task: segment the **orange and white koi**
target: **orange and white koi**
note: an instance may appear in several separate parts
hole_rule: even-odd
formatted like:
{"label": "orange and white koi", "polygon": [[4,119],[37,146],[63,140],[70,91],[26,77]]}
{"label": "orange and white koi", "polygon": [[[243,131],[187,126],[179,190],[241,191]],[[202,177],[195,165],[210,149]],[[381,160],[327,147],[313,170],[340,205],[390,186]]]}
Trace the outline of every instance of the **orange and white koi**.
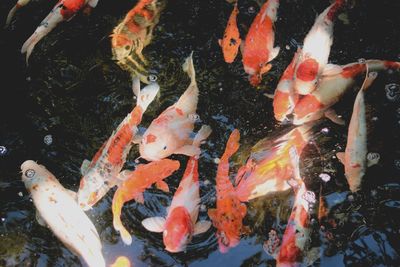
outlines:
{"label": "orange and white koi", "polygon": [[250,75],[250,82],[253,86],[257,86],[261,82],[262,76],[270,70],[272,66],[269,62],[273,60],[279,53],[280,48],[278,47],[273,48],[275,36],[273,25],[277,18],[277,10],[279,6],[279,0],[267,0],[264,4],[252,23],[245,40],[242,53],[242,59],[245,72]]}
{"label": "orange and white koi", "polygon": [[98,0],[59,0],[47,17],[43,20],[35,31],[27,41],[23,45],[21,49],[21,53],[26,53],[26,62],[27,62],[36,44],[62,21],[69,20],[80,10],[85,7],[94,8],[97,6]]}
{"label": "orange and white koi", "polygon": [[123,204],[133,199],[142,204],[144,203],[143,192],[153,184],[155,183],[158,188],[166,192],[169,192],[169,188],[166,182],[162,181],[180,168],[179,161],[167,159],[162,159],[164,160],[149,163],[144,165],[140,165],[133,171],[126,170],[121,172],[120,176],[123,181],[121,185],[119,185],[114,195],[112,203],[113,223],[115,230],[119,231],[122,239],[125,244],[129,245],[133,242],[131,236],[127,230],[122,224],[120,216]]}
{"label": "orange and white koi", "polygon": [[241,43],[240,35],[237,24],[237,16],[239,12],[239,11],[237,7],[237,3],[235,3],[234,7],[228,21],[223,37],[223,39],[219,39],[218,42],[222,49],[223,54],[225,62],[228,63],[232,63],[235,59],[238,53],[239,47]]}
{"label": "orange and white koi", "polygon": [[319,119],[325,116],[337,123],[344,124],[342,120],[338,118],[334,111],[330,108],[339,101],[344,94],[349,90],[352,89],[356,81],[356,77],[366,71],[367,66],[370,71],[378,71],[390,69],[396,70],[400,70],[400,62],[377,60],[367,60],[364,62],[360,62],[348,64],[344,66],[341,66],[341,72],[335,75],[327,76],[322,78],[317,89],[310,94],[305,96],[298,101],[293,112],[293,124],[298,125]]}
{"label": "orange and white koi", "polygon": [[140,154],[142,158],[151,161],[155,161],[169,156],[172,154],[183,154],[189,156],[199,155],[200,149],[192,144],[190,137],[194,127],[199,91],[196,81],[194,65],[193,64],[192,53],[185,61],[183,65],[183,70],[189,75],[191,82],[189,86],[183,94],[175,104],[169,107],[159,115],[156,119],[152,121],[149,127],[144,134],[139,146]]}
{"label": "orange and white koi", "polygon": [[330,73],[335,70],[331,68],[327,64],[333,40],[333,33],[334,19],[337,13],[344,4],[344,0],[337,0],[319,15],[310,31],[305,38],[303,47],[300,54],[298,63],[295,69],[294,87],[297,94],[306,95],[314,91],[320,77],[324,71]]}
{"label": "orange and white koi", "polygon": [[300,156],[303,149],[307,144],[311,136],[311,125],[303,125],[292,130],[283,136],[271,142],[267,139],[262,140],[253,147],[252,152],[245,166],[239,169],[236,179],[236,189],[237,195],[241,202],[245,202],[258,197],[263,196],[271,192],[284,191],[288,190],[290,186],[287,181],[293,177],[293,167],[290,163],[290,158],[289,151],[293,146]]}
{"label": "orange and white koi", "polygon": [[362,179],[366,172],[366,168],[377,163],[377,158],[367,159],[367,127],[366,112],[364,94],[366,89],[370,86],[377,76],[377,72],[366,73],[368,74],[363,84],[356,97],[353,108],[353,111],[348,130],[348,137],[345,152],[336,153],[338,158],[343,164],[345,169],[345,174],[351,191],[354,192],[359,190],[361,185]]}
{"label": "orange and white koi", "polygon": [[[200,197],[199,193],[198,166],[198,160],[197,156],[192,156],[188,161],[185,172],[177,190],[175,193],[167,214],[166,218],[160,217],[154,217],[148,218],[142,221],[143,226],[148,230],[154,232],[163,232],[163,240],[166,250],[174,253],[184,251],[187,245],[191,240],[192,236],[206,232],[212,224],[208,221],[201,221],[197,222],[199,211]],[[193,141],[193,145],[199,146],[201,142],[207,138],[211,132],[211,128],[208,126],[203,126]]]}
{"label": "orange and white koi", "polygon": [[311,260],[306,254],[306,250],[310,243],[310,217],[309,213],[312,205],[316,203],[315,193],[311,191],[308,191],[303,181],[300,176],[299,163],[299,158],[297,155],[292,158],[294,173],[294,178],[297,184],[295,188],[295,199],[291,214],[288,221],[282,240],[281,246],[278,254],[276,258],[277,262],[276,266],[307,266],[309,265],[304,263]]}
{"label": "orange and white koi", "polygon": [[291,62],[286,69],[281,77],[279,81],[273,97],[273,105],[274,115],[275,119],[281,122],[288,120],[287,116],[291,114],[298,100],[298,94],[294,90],[294,70],[298,60],[300,48],[294,56]]}
{"label": "orange and white koi", "polygon": [[127,257],[123,256],[119,256],[116,260],[110,267],[129,267],[133,266]]}
{"label": "orange and white koi", "polygon": [[216,181],[217,200],[215,209],[209,209],[208,214],[212,221],[214,226],[217,230],[217,234],[219,249],[222,253],[226,253],[229,249],[238,245],[240,241],[240,236],[244,229],[242,221],[246,215],[247,211],[246,205],[240,202],[240,201],[236,195],[235,189],[229,178],[229,158],[238,150],[239,146],[240,132],[235,129],[231,134],[227,142],[225,151],[220,160],[218,167]]}
{"label": "orange and white koi", "polygon": [[105,261],[102,252],[102,245],[96,228],[88,217],[77,204],[75,198],[75,193],[64,188],[59,182],[54,175],[43,166],[31,160],[27,160],[21,165],[22,175],[22,179],[27,189],[30,193],[34,204],[37,210],[36,217],[39,223],[43,226],[47,226],[64,245],[77,255],[81,256],[90,267],[105,267]]}
{"label": "orange and white koi", "polygon": [[141,122],[142,117],[148,106],[154,99],[159,90],[159,85],[155,83],[148,85],[140,92],[140,81],[136,77],[133,82],[133,91],[137,98],[137,106],[129,113],[95,155],[92,161],[85,160],[82,165],[81,170],[82,175],[78,195],[78,202],[84,210],[90,209],[95,204],[107,193],[110,188],[119,183],[118,175],[126,161],[126,158],[133,144],[133,140],[138,130],[137,126]]}
{"label": "orange and white koi", "polygon": [[117,61],[118,65],[125,70],[129,72],[134,76],[138,76],[142,82],[147,83],[149,82],[147,78],[148,73],[145,67],[148,63],[141,51],[152,41],[153,31],[159,20],[161,12],[164,6],[164,0],[140,0],[126,15],[123,21],[114,28],[111,41],[113,59]]}
{"label": "orange and white koi", "polygon": [[8,27],[11,22],[12,19],[17,11],[21,8],[27,5],[31,0],[18,0],[17,2],[9,12],[6,20],[6,24],[5,27]]}

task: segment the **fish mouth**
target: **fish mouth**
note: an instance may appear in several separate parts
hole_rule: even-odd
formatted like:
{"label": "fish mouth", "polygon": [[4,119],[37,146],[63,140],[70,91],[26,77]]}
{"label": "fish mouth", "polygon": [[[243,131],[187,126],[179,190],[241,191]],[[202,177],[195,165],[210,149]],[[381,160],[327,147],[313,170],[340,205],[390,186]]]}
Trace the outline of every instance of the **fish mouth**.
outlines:
{"label": "fish mouth", "polygon": [[31,167],[36,165],[36,162],[32,160],[28,160],[24,162],[20,165],[22,166],[20,167],[22,172],[25,172],[23,171],[29,168],[33,168]]}

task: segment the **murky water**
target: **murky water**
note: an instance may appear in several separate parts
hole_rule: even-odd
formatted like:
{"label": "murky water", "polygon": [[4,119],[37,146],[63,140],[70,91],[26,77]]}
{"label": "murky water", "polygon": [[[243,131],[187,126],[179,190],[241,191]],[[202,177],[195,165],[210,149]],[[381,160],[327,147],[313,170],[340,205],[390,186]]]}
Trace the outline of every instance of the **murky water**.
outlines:
{"label": "murky water", "polygon": [[[80,260],[61,244],[49,230],[37,224],[33,205],[20,178],[19,165],[27,159],[37,160],[55,174],[66,188],[77,190],[80,178],[79,167],[85,158],[90,159],[133,106],[130,76],[112,61],[109,36],[113,28],[136,2],[125,0],[112,1],[102,0],[90,16],[79,15],[70,21],[59,26],[38,44],[31,57],[29,67],[25,67],[25,59],[19,52],[21,45],[51,9],[55,1],[38,0],[31,3],[18,13],[10,29],[0,31],[1,86],[0,107],[0,146],[5,146],[0,155],[0,266],[81,266]],[[278,78],[291,59],[297,43],[301,43],[316,17],[329,3],[315,0],[282,1],[276,26],[276,43],[282,48],[281,53],[273,63],[273,69],[264,79],[262,85],[256,89],[249,86],[239,58],[231,66],[224,63],[217,41],[222,35],[232,6],[223,0],[169,1],[154,32],[154,40],[143,52],[151,62],[151,71],[156,75],[161,86],[161,96],[149,107],[142,124],[145,128],[160,112],[177,100],[189,82],[180,67],[184,59],[193,50],[201,96],[198,111],[202,123],[208,124],[215,130],[204,148],[199,167],[202,203],[207,208],[215,206],[215,159],[222,154],[227,137],[234,128],[240,129],[242,146],[232,169],[237,169],[253,145],[262,138],[276,136],[287,127],[277,125],[273,118],[271,101],[264,96],[265,92],[272,93]],[[371,119],[369,151],[380,153],[381,163],[368,169],[363,190],[356,194],[349,194],[342,166],[334,156],[336,151],[343,151],[346,143],[347,128],[324,121],[319,125],[313,142],[302,155],[302,173],[309,189],[325,197],[330,211],[330,215],[319,222],[317,211],[313,216],[313,244],[320,248],[321,256],[313,265],[332,266],[400,266],[400,99],[384,88],[399,89],[400,79],[399,73],[381,73],[367,97]],[[100,234],[106,259],[109,264],[119,255],[127,255],[136,266],[274,266],[275,262],[263,249],[263,244],[272,228],[282,236],[294,197],[291,192],[275,194],[249,202],[245,223],[252,231],[243,237],[240,244],[224,255],[218,251],[214,228],[195,238],[184,253],[172,254],[164,252],[161,235],[146,232],[139,222],[146,217],[164,215],[182,175],[182,170],[166,180],[172,191],[169,195],[155,189],[146,191],[144,206],[133,201],[124,206],[122,220],[134,237],[132,246],[125,246],[112,226],[111,202],[113,189],[92,211],[88,212]],[[335,26],[335,38],[330,58],[333,63],[344,64],[356,61],[360,58],[400,60],[400,32],[399,1],[355,1],[354,7],[347,12],[348,22],[339,20]],[[238,19],[241,32],[245,33],[259,8],[257,1],[239,1],[240,14]],[[354,94],[349,94],[335,109],[349,122]],[[15,0],[8,0],[0,2],[0,18],[2,22]],[[126,166],[131,169],[138,154],[136,146],[132,151]],[[319,176],[322,172],[329,175],[329,181],[323,182]],[[206,209],[201,209],[200,219],[207,219]],[[176,157],[184,163],[185,157]]]}

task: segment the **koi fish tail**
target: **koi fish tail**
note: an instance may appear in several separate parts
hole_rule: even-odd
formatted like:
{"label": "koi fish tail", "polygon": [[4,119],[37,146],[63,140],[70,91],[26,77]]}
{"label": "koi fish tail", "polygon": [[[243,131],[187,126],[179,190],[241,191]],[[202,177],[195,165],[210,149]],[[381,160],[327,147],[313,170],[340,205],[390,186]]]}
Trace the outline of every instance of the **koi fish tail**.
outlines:
{"label": "koi fish tail", "polygon": [[31,54],[36,44],[52,30],[56,27],[57,24],[64,20],[64,19],[60,11],[61,8],[58,5],[56,8],[52,10],[48,16],[42,21],[40,25],[30,37],[23,45],[21,49],[21,53],[26,53],[26,62],[28,65],[28,61]]}
{"label": "koi fish tail", "polygon": [[181,109],[184,113],[188,114],[195,113],[197,107],[199,91],[196,81],[195,74],[195,72],[192,55],[193,57],[193,52],[192,52],[189,57],[186,58],[184,63],[182,66],[183,69],[188,75],[191,80],[190,84],[186,90],[182,95],[175,105],[177,108]]}
{"label": "koi fish tail", "polygon": [[20,7],[21,6],[15,5],[9,12],[7,16],[5,27],[6,28],[8,27],[11,22],[12,18],[16,15],[15,14]]}
{"label": "koi fish tail", "polygon": [[193,57],[193,52],[191,52],[190,56],[186,58],[184,63],[182,66],[183,69],[188,75],[191,80],[191,85],[195,85],[196,83],[195,71],[194,66],[193,60],[192,55]]}
{"label": "koi fish tail", "polygon": [[201,143],[202,142],[208,138],[208,137],[212,132],[212,131],[211,127],[207,125],[203,125],[199,131],[194,138],[193,143],[194,146],[199,147]]}
{"label": "koi fish tail", "polygon": [[152,101],[154,100],[159,91],[160,87],[156,82],[152,83],[148,85],[141,90],[140,89],[140,81],[138,77],[134,77],[136,78],[133,78],[133,82],[132,89],[137,98],[137,106],[140,106],[143,111],[144,112]]}
{"label": "koi fish tail", "polygon": [[240,133],[236,128],[231,134],[227,142],[225,151],[222,157],[224,159],[228,160],[239,148]]}
{"label": "koi fish tail", "polygon": [[113,221],[113,225],[115,230],[119,232],[124,243],[128,245],[132,244],[132,238],[130,234],[123,225],[121,219],[120,220],[122,206],[124,205],[123,196],[119,193],[118,189],[114,195],[112,203]]}

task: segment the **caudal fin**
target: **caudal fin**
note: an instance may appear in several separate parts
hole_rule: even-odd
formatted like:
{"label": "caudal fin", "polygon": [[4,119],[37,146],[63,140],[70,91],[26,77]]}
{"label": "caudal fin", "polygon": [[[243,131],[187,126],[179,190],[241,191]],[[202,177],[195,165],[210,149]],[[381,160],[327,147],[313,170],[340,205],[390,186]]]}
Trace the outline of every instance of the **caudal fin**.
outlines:
{"label": "caudal fin", "polygon": [[143,111],[145,111],[149,105],[155,98],[159,91],[160,87],[157,83],[152,83],[148,85],[145,87],[140,91],[140,84],[139,86],[136,84],[140,83],[138,78],[134,78],[133,86],[133,90],[137,97],[137,105],[141,107]]}
{"label": "caudal fin", "polygon": [[191,85],[194,84],[196,84],[195,69],[194,70],[193,55],[193,51],[192,51],[189,57],[186,58],[184,64],[182,65],[183,71],[185,71],[188,75],[191,80]]}
{"label": "caudal fin", "polygon": [[119,232],[123,241],[126,245],[130,245],[132,242],[132,237],[123,225],[120,217],[121,215],[121,210],[124,203],[123,198],[119,190],[117,190],[114,195],[112,203],[113,221],[113,225],[115,230]]}
{"label": "caudal fin", "polygon": [[19,7],[20,6],[16,5],[9,11],[6,21],[5,28],[7,28],[10,24],[12,19],[19,8]]}
{"label": "caudal fin", "polygon": [[239,148],[240,133],[236,128],[231,134],[227,142],[224,154],[223,154],[222,158],[227,159],[229,159]]}

